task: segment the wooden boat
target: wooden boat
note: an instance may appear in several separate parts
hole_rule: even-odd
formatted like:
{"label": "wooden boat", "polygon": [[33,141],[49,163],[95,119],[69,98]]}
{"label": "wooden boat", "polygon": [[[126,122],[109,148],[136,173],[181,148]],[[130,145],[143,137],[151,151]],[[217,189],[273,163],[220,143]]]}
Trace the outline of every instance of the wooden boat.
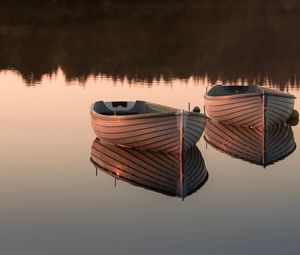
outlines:
{"label": "wooden boat", "polygon": [[204,161],[200,152],[196,146],[180,155],[178,154],[140,150],[121,147],[102,143],[97,137],[93,143],[91,149],[91,160],[95,167],[104,171],[117,179],[123,180],[131,184],[167,195],[179,197],[183,198],[197,191],[204,185],[208,178],[208,173],[206,169]]}
{"label": "wooden boat", "polygon": [[254,85],[244,86],[227,86],[217,85],[212,87],[204,97],[206,111],[210,118],[224,123],[248,127],[258,128],[262,129],[286,122],[290,117],[293,111],[295,98],[293,95]]}
{"label": "wooden boat", "polygon": [[120,146],[145,150],[172,152],[179,153],[180,149],[187,150],[195,145],[199,140],[203,133],[206,120],[205,114],[181,110],[143,101],[127,102],[109,102],[99,101],[91,105],[91,121],[94,131],[99,138],[109,143]]}
{"label": "wooden boat", "polygon": [[209,119],[205,128],[205,133],[204,137],[206,141],[214,147],[234,157],[242,159],[249,162],[264,166],[269,165],[286,157],[294,151],[296,147],[292,129],[289,125],[285,124],[275,126],[268,129],[260,130],[220,123]]}

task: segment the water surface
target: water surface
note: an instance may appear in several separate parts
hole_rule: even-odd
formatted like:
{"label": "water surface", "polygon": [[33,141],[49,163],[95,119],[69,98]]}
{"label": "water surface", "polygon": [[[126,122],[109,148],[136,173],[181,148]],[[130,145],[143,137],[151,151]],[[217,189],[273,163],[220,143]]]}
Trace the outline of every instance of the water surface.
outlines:
{"label": "water surface", "polygon": [[[274,253],[279,254],[295,254],[299,247],[297,239],[300,229],[298,218],[300,207],[298,196],[300,175],[298,169],[299,162],[297,150],[285,159],[264,168],[229,156],[206,144],[202,137],[197,147],[201,150],[210,178],[199,191],[189,196],[183,201],[179,198],[167,196],[119,181],[114,185],[114,178],[100,171],[96,177],[94,165],[90,162],[90,149],[95,136],[90,126],[89,117],[89,107],[92,102],[99,99],[110,100],[133,100],[137,98],[186,109],[188,102],[202,107],[206,81],[196,82],[192,80],[185,82],[174,80],[171,85],[166,85],[162,82],[152,87],[124,82],[118,82],[105,78],[90,78],[83,88],[77,81],[69,86],[65,86],[65,78],[61,71],[51,79],[46,77],[36,87],[26,87],[21,77],[12,72],[1,72],[0,79],[3,93],[1,97],[1,205],[1,250],[8,254],[21,254],[24,250],[31,254],[98,254],[151,254],[155,252],[159,254],[171,253],[178,254],[185,252],[195,254],[200,251],[213,254],[235,253],[250,254]],[[293,128],[295,140],[299,144],[299,126]],[[295,95],[299,96],[298,90],[292,90]],[[295,106],[299,110],[299,101]]]}
{"label": "water surface", "polygon": [[[297,96],[295,108],[300,111],[299,70],[299,26],[297,9],[281,8],[263,9],[256,12],[252,8],[232,9],[197,6],[185,9],[181,6],[170,9],[158,7],[160,11],[150,12],[140,6],[136,15],[120,16],[119,20],[109,15],[103,20],[82,20],[78,26],[73,21],[63,22],[59,19],[49,22],[49,16],[31,16],[30,22],[26,19],[13,19],[14,12],[10,10],[6,12],[12,15],[1,16],[0,39],[0,127],[0,201],[1,205],[0,222],[0,250],[2,254],[194,254],[299,254],[300,218],[300,204],[298,196],[300,190],[299,155],[298,148],[285,158],[265,167],[232,157],[206,143],[203,137],[197,145],[201,153],[210,177],[199,190],[183,199],[172,197],[118,180],[102,171],[96,173],[94,165],[90,162],[91,148],[95,136],[90,125],[89,107],[95,100],[145,100],[183,109],[198,105],[203,112],[203,96],[214,82],[245,84],[253,82],[291,92]],[[300,125],[291,128],[297,145],[300,141]]]}

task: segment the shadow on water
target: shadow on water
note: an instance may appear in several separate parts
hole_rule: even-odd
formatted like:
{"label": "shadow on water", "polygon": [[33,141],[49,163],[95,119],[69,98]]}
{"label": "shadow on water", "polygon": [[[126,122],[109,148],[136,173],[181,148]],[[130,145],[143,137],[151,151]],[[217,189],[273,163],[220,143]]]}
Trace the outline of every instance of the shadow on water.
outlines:
{"label": "shadow on water", "polygon": [[156,1],[72,1],[33,1],[0,1],[0,70],[14,70],[20,73],[28,85],[33,85],[41,80],[44,74],[52,75],[60,68],[65,72],[67,81],[78,80],[84,83],[89,76],[107,76],[116,79],[127,79],[131,81],[142,81],[151,83],[158,79],[170,80],[174,79],[207,78],[209,82],[216,83],[220,78],[223,82],[238,83],[250,82],[262,84],[269,83],[282,89],[286,86],[294,87],[299,86],[297,79],[300,75],[300,24],[299,20],[300,9],[298,1],[263,1],[235,1],[235,5],[228,1],[178,1],[170,0],[163,3]]}

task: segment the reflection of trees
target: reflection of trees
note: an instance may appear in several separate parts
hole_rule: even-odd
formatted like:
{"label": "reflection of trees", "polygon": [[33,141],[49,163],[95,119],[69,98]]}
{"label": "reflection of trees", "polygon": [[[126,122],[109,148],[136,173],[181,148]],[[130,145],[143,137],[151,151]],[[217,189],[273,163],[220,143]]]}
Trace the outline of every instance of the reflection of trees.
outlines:
{"label": "reflection of trees", "polygon": [[39,81],[43,74],[51,74],[61,67],[68,80],[79,79],[83,81],[90,75],[106,75],[115,78],[122,78],[126,77],[130,80],[140,80],[151,81],[162,76],[166,80],[176,78],[202,77],[206,75],[212,83],[221,77],[224,81],[233,82],[241,78],[250,82],[264,83],[267,78],[276,85],[295,84],[300,71],[299,65],[300,25],[298,21],[300,10],[295,1],[278,1],[272,5],[268,4],[260,5],[252,1],[240,1],[241,5],[233,6],[222,4],[214,5],[210,3],[219,1],[196,1],[198,4],[184,4],[185,1],[178,3],[170,0],[161,4],[157,1],[146,1],[139,5],[137,1],[127,1],[132,4],[113,4],[113,1],[99,1],[94,4],[86,4],[90,1],[77,1],[70,6],[64,1],[39,1],[48,7],[41,8],[42,4],[29,4],[25,1],[17,9],[14,5],[15,1],[0,5],[1,9],[0,14],[0,69],[13,69],[19,71],[28,83]]}

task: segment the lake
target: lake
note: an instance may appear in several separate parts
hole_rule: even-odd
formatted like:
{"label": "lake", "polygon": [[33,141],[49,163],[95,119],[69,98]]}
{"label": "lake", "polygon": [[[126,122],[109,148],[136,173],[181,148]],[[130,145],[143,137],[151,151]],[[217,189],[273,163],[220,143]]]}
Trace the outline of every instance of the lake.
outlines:
{"label": "lake", "polygon": [[[143,100],[187,110],[189,102],[191,107],[198,106],[204,111],[204,94],[215,84],[260,84],[296,95],[295,109],[300,111],[299,14],[299,5],[293,2],[269,6],[240,6],[233,8],[227,5],[187,4],[173,5],[168,2],[164,4],[135,4],[133,11],[129,4],[119,5],[108,4],[98,13],[97,8],[74,6],[73,15],[63,8],[53,16],[41,7],[31,5],[17,10],[8,4],[3,6],[0,22],[0,122],[1,126],[0,187],[0,250],[2,254],[191,254],[299,254],[300,202],[298,197],[300,190],[299,153],[298,148],[276,162],[265,167],[234,157],[215,148],[202,137],[197,145],[207,169],[208,178],[199,189],[184,198],[170,196],[118,179],[95,167],[90,160],[92,144],[96,137],[91,127],[89,110],[92,103],[98,100]],[[300,144],[300,125],[290,127],[293,143]]]}

